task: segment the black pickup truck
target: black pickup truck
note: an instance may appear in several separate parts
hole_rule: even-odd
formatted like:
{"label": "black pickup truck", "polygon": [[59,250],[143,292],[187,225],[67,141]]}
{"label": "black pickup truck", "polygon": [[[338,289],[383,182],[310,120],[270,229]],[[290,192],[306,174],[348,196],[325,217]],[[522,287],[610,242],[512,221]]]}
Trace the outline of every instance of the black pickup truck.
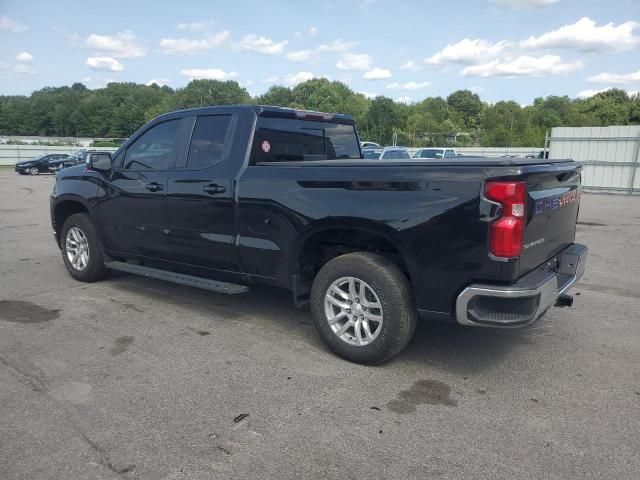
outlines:
{"label": "black pickup truck", "polygon": [[51,198],[51,216],[55,239],[69,273],[77,280],[91,282],[102,278],[113,269],[231,294],[245,292],[250,284],[267,284],[290,289],[296,307],[309,303],[317,330],[333,351],[350,360],[368,363],[381,363],[401,351],[411,338],[418,318],[450,321],[469,326],[514,327],[536,322],[554,303],[571,304],[571,297],[565,293],[584,272],[587,248],[574,242],[580,195],[580,164],[564,160],[497,158],[385,161],[363,159],[354,122],[349,116],[261,106],[221,106],[178,111],[158,117],[140,129],[115,154],[92,153],[85,164],[59,171]]}

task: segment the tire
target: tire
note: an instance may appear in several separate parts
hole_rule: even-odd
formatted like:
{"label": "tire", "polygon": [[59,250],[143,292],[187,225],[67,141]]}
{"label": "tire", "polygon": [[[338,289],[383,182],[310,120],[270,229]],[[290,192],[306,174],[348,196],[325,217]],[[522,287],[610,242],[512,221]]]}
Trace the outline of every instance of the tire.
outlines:
{"label": "tire", "polygon": [[[84,282],[94,282],[103,279],[108,275],[109,271],[104,264],[104,255],[94,227],[88,215],[83,213],[77,213],[68,217],[64,223],[60,237],[60,247],[64,263],[71,276],[77,280]],[[81,253],[86,252],[86,262],[81,261],[85,257],[74,255],[73,245],[81,246],[76,252]],[[78,261],[72,262],[73,258],[77,258]]]}
{"label": "tire", "polygon": [[33,167],[28,170],[30,176],[31,175],[38,175],[39,173],[39,169],[37,167]]}
{"label": "tire", "polygon": [[[311,292],[311,309],[314,322],[319,333],[330,349],[338,355],[353,362],[369,364],[379,364],[387,361],[399,353],[410,341],[415,331],[417,320],[417,312],[414,306],[409,281],[396,264],[383,256],[366,252],[357,252],[342,255],[331,260],[322,267],[314,279]],[[350,287],[349,277],[354,279],[354,289],[350,292],[355,294],[356,298],[349,293]],[[360,315],[359,335],[353,321]],[[349,312],[356,315],[347,314],[344,305],[351,301]],[[339,336],[350,319],[352,326]],[[341,306],[328,299],[327,294],[338,300]],[[341,318],[330,325],[330,316]],[[363,327],[366,319],[369,332]],[[365,300],[359,298],[363,292],[363,283]],[[375,317],[382,317],[379,324]],[[342,293],[335,291],[336,286]]]}

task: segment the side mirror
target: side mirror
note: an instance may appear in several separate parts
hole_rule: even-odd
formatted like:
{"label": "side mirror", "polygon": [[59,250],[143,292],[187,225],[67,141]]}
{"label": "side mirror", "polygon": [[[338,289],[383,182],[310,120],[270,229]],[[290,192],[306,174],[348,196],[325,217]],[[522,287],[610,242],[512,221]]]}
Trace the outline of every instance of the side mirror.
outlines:
{"label": "side mirror", "polygon": [[112,164],[111,154],[107,152],[101,152],[97,153],[92,153],[88,155],[87,162],[87,169],[103,172],[111,170]]}

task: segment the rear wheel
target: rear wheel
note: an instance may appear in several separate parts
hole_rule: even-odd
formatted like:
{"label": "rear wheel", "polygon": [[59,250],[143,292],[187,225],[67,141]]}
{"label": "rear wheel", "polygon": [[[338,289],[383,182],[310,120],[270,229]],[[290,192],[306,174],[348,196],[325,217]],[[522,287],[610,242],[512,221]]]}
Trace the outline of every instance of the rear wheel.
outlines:
{"label": "rear wheel", "polygon": [[75,279],[85,282],[93,282],[105,278],[108,274],[109,270],[105,267],[103,253],[92,222],[87,214],[79,213],[70,216],[64,223],[60,238],[60,247],[62,252],[63,260],[68,271]]}
{"label": "rear wheel", "polygon": [[318,273],[313,283],[311,295],[311,306],[314,322],[319,333],[332,350],[339,355],[349,360],[361,363],[381,363],[387,361],[401,351],[411,339],[416,327],[416,313],[413,303],[409,282],[397,265],[387,258],[367,252],[358,252],[339,256],[325,264]]}

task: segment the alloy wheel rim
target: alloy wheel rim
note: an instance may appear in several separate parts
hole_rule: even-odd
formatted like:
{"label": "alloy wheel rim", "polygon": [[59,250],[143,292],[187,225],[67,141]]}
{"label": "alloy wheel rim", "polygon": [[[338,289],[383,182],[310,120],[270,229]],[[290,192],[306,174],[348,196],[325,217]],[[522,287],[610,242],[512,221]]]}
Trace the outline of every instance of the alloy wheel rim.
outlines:
{"label": "alloy wheel rim", "polygon": [[66,253],[68,261],[75,270],[80,271],[84,270],[87,268],[89,260],[89,248],[88,241],[82,230],[75,226],[73,226],[68,230],[65,241]]}
{"label": "alloy wheel rim", "polygon": [[341,277],[330,285],[325,295],[325,317],[333,333],[343,341],[354,346],[363,346],[371,344],[381,333],[384,318],[382,307],[379,297],[371,286],[362,280],[355,277]]}

